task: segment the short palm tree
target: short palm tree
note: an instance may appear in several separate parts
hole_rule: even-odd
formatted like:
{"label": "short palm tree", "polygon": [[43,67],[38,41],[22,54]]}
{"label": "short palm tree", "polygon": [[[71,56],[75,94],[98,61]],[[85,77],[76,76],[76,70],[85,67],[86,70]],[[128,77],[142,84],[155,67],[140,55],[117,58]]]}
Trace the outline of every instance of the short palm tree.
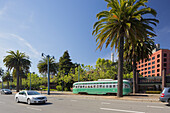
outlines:
{"label": "short palm tree", "polygon": [[[48,62],[47,58],[42,58],[44,59],[40,60],[37,66],[39,71],[39,73],[43,74],[47,74],[47,63],[48,65],[47,60]],[[55,59],[51,58],[49,60],[49,68],[50,74],[54,74],[53,75],[57,73],[58,67],[58,65],[55,61]]]}
{"label": "short palm tree", "polygon": [[158,20],[151,18],[143,18],[143,15],[148,14],[150,14],[154,16],[157,14],[155,10],[146,6],[146,2],[148,2],[148,0],[105,0],[107,3],[107,7],[110,8],[109,11],[103,11],[97,14],[98,21],[94,24],[94,30],[92,34],[96,36],[97,45],[97,49],[101,50],[104,44],[106,44],[106,49],[110,44],[111,48],[115,47],[115,48],[118,52],[119,59],[118,60],[118,89],[117,96],[122,98],[123,94],[123,63],[124,43],[126,44],[130,41],[132,45],[132,47],[135,47],[135,43],[139,40],[143,40],[147,38],[147,37],[151,35],[152,36],[154,35],[154,31],[150,24],[156,24],[154,23],[159,21]]}
{"label": "short palm tree", "polygon": [[31,65],[31,61],[30,61],[28,56],[25,55],[25,53],[18,52],[20,51],[18,50],[17,49],[16,53],[13,51],[8,51],[6,52],[10,54],[6,56],[5,57],[3,61],[5,64],[5,65],[8,69],[9,70],[16,69],[17,81],[17,92],[19,92],[19,78],[20,68],[25,68],[25,67],[29,68]]}
{"label": "short palm tree", "polygon": [[153,50],[155,47],[155,45],[153,39],[149,39],[149,37],[146,41],[145,39],[142,43],[139,39],[137,42],[135,47],[133,48],[130,42],[129,44],[128,44],[123,47],[125,48],[124,51],[125,51],[124,54],[124,58],[129,61],[132,62],[133,62],[133,67],[132,65],[133,73],[133,93],[136,93],[136,71],[137,73],[136,66],[136,62],[142,59],[142,60],[150,58],[149,57],[149,55],[151,55]]}

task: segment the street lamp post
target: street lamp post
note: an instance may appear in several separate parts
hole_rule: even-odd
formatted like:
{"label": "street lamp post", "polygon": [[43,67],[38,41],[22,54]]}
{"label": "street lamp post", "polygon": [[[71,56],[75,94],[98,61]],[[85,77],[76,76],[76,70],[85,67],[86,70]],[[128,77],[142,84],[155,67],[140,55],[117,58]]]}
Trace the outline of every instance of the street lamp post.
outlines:
{"label": "street lamp post", "polygon": [[31,72],[30,74],[30,91],[31,89]]}
{"label": "street lamp post", "polygon": [[[45,55],[47,57],[47,67],[48,79],[48,90],[47,94],[50,95],[50,76],[49,63],[50,55],[46,55],[43,53],[42,54],[43,58]],[[54,55],[52,58],[54,59]]]}

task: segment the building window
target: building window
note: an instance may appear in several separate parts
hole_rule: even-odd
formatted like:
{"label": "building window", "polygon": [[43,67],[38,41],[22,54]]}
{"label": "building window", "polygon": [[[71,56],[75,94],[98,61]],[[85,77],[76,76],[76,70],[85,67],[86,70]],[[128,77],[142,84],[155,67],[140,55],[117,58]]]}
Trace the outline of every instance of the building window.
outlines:
{"label": "building window", "polygon": [[157,67],[160,67],[160,64],[158,64]]}
{"label": "building window", "polygon": [[139,67],[140,69],[140,66]]}
{"label": "building window", "polygon": [[142,66],[143,68],[143,65]]}
{"label": "building window", "polygon": [[156,66],[152,66],[152,69],[156,68],[154,67]]}
{"label": "building window", "polygon": [[147,70],[147,68],[144,69]]}
{"label": "building window", "polygon": [[164,58],[164,62],[167,62],[167,60],[168,59]]}
{"label": "building window", "polygon": [[157,55],[157,58],[161,57],[160,56],[160,55],[161,54]]}
{"label": "building window", "polygon": [[149,74],[152,72],[148,71],[148,75]]}
{"label": "building window", "polygon": [[160,59],[158,59],[157,62],[158,64],[160,61]]}
{"label": "building window", "polygon": [[140,74],[143,75],[143,73]]}
{"label": "building window", "polygon": [[159,76],[159,74],[156,75]]}
{"label": "building window", "polygon": [[148,65],[151,65],[151,63],[148,63]]}
{"label": "building window", "polygon": [[143,70],[144,69],[140,70],[143,71]]}
{"label": "building window", "polygon": [[147,74],[147,72],[144,73]]}
{"label": "building window", "polygon": [[144,65],[147,66],[147,64]]}
{"label": "building window", "polygon": [[151,63],[154,64],[155,64],[155,60],[154,62]]}
{"label": "building window", "polygon": [[161,71],[159,70],[161,69],[157,69],[157,72]]}
{"label": "building window", "polygon": [[148,67],[148,70],[152,68],[150,67]]}
{"label": "building window", "polygon": [[164,69],[166,73],[166,68],[164,68]]}
{"label": "building window", "polygon": [[139,63],[140,65],[140,62]]}
{"label": "building window", "polygon": [[147,62],[147,59],[145,59],[145,62]]}
{"label": "building window", "polygon": [[150,77],[150,75],[147,76]]}
{"label": "building window", "polygon": [[152,73],[155,73],[155,70],[152,70]]}
{"label": "building window", "polygon": [[164,53],[164,57],[167,57],[167,55],[168,54]]}
{"label": "building window", "polygon": [[154,58],[156,57],[152,57],[152,60],[156,59]]}
{"label": "building window", "polygon": [[151,59],[150,57],[148,61],[151,61]]}
{"label": "building window", "polygon": [[155,75],[152,75],[153,78]]}
{"label": "building window", "polygon": [[166,65],[168,64],[164,63],[164,67],[168,66]]}

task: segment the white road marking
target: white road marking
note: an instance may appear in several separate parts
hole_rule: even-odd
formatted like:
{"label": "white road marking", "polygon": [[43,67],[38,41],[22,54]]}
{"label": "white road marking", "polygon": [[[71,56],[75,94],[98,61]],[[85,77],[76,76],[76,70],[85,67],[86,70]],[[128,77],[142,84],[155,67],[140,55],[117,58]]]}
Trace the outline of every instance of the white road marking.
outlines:
{"label": "white road marking", "polygon": [[165,107],[157,106],[149,106],[149,105],[146,107],[155,108],[163,108]]}
{"label": "white road marking", "polygon": [[100,104],[111,104],[109,103],[103,102]]}
{"label": "white road marking", "polygon": [[135,113],[144,113],[146,112],[135,111],[125,110],[117,109],[105,108],[99,108],[102,110],[115,111],[122,112]]}
{"label": "white road marking", "polygon": [[42,111],[42,110],[37,108],[27,107],[29,109],[37,110],[38,111]]}
{"label": "white road marking", "polygon": [[69,100],[72,101],[76,102],[78,100]]}
{"label": "white road marking", "polygon": [[0,104],[5,104],[5,102],[0,102]]}

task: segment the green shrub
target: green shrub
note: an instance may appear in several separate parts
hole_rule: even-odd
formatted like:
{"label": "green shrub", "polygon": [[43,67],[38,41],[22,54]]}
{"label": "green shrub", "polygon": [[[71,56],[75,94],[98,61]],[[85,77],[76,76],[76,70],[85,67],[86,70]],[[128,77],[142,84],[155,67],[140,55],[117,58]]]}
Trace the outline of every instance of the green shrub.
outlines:
{"label": "green shrub", "polygon": [[40,85],[39,88],[46,89],[47,87],[43,85]]}
{"label": "green shrub", "polygon": [[56,86],[57,91],[62,91],[62,87],[63,86],[60,85]]}
{"label": "green shrub", "polygon": [[160,91],[146,91],[147,94],[160,94],[162,92]]}

